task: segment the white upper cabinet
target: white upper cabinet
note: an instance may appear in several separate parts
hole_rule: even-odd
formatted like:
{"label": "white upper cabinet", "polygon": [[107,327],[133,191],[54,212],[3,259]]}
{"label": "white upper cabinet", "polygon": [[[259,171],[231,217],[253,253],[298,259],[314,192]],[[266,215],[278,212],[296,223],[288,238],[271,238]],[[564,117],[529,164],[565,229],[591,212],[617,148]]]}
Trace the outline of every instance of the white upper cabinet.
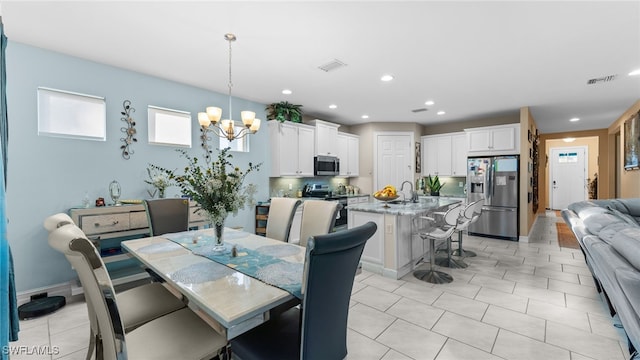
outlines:
{"label": "white upper cabinet", "polygon": [[268,122],[271,146],[271,177],[290,176],[301,176],[312,177],[314,174],[313,157],[314,159],[314,150],[311,145],[315,139],[315,127],[302,124],[286,122],[284,124],[274,120]]}
{"label": "white upper cabinet", "polygon": [[466,135],[461,132],[459,133],[452,133],[424,136],[422,138],[422,174],[425,176],[429,175],[448,176],[466,176],[466,161],[467,157],[466,148]]}
{"label": "white upper cabinet", "polygon": [[337,145],[336,145],[338,133],[338,128],[340,125],[316,119],[309,122],[309,124],[314,125],[316,130],[315,137],[315,155],[338,156]]}
{"label": "white upper cabinet", "polygon": [[345,133],[338,132],[337,137],[337,155],[340,160],[340,176],[345,177],[355,177],[359,176],[359,136]]}
{"label": "white upper cabinet", "polygon": [[465,132],[461,132],[455,134],[451,136],[452,142],[451,146],[452,148],[451,156],[452,158],[451,167],[451,176],[467,176],[467,138]]}
{"label": "white upper cabinet", "polygon": [[465,129],[467,136],[468,154],[473,156],[492,155],[506,155],[519,154],[520,138],[520,124],[503,125]]}

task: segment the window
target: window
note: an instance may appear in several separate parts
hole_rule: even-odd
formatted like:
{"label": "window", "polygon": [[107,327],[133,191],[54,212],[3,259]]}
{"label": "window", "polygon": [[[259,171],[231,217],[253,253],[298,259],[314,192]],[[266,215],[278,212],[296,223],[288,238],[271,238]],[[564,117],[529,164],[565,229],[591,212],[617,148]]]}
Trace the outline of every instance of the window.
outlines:
{"label": "window", "polygon": [[[229,147],[231,151],[242,152],[249,152],[249,135],[245,135],[245,137],[239,138],[234,140],[230,142],[227,138],[220,138],[219,149],[223,149]],[[234,125],[234,133],[237,134],[243,129],[247,129],[243,126]]]}
{"label": "window", "polygon": [[106,107],[104,98],[59,90],[40,87],[37,89],[38,101],[38,135],[73,138],[100,141],[106,141]]}
{"label": "window", "polygon": [[149,135],[148,139],[150,144],[165,145],[185,147],[191,147],[192,136],[191,131],[191,114],[188,112],[163,108],[152,106],[148,106],[148,129]]}

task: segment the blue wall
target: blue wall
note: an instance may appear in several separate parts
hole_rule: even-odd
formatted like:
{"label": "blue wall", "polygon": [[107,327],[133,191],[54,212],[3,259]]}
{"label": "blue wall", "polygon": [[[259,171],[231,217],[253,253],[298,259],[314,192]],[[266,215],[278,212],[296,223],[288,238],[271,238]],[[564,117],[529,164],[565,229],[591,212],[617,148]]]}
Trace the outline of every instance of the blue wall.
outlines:
{"label": "blue wall", "polygon": [[[69,208],[80,205],[86,192],[92,200],[100,196],[110,203],[108,184],[116,179],[122,186],[122,199],[141,199],[147,197],[145,180],[147,164],[152,163],[169,168],[181,168],[186,164],[173,147],[148,145],[147,120],[147,106],[152,105],[191,112],[193,120],[191,155],[202,158],[196,114],[209,105],[221,106],[226,114],[227,95],[215,93],[198,88],[84,60],[10,41],[7,48],[7,92],[9,121],[8,178],[7,199],[8,235],[14,258],[18,292],[65,282],[75,278],[75,274],[64,257],[50,248],[47,241],[47,234],[42,225],[45,217],[58,212],[67,212]],[[107,140],[103,142],[37,136],[37,90],[39,86],[105,97],[107,108]],[[258,185],[257,200],[268,200],[268,176],[270,169],[264,104],[234,98],[235,119],[240,119],[239,110],[254,110],[265,126],[262,131],[250,137],[250,154],[234,154],[233,163],[244,169],[249,161],[263,164],[262,170],[248,177],[248,182]],[[129,99],[134,107],[138,142],[133,145],[134,153],[129,161],[121,157],[121,127],[126,125],[120,120],[123,101]],[[250,232],[254,229],[253,208],[247,208],[235,218],[229,218],[226,223],[231,226],[242,226]],[[178,195],[178,187],[172,187],[167,190],[167,197]],[[219,146],[214,138],[214,148]],[[227,79],[219,79],[223,84]]]}

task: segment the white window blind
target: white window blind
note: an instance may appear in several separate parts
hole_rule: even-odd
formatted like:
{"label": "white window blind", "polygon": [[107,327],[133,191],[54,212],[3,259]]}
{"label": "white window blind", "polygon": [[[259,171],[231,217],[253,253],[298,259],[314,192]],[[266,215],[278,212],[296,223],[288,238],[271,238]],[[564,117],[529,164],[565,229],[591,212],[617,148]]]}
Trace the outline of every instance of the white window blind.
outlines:
{"label": "white window blind", "polygon": [[165,145],[185,147],[191,147],[192,143],[191,126],[191,116],[190,112],[169,109],[152,106],[148,106],[148,138],[150,144]]}
{"label": "white window blind", "polygon": [[101,141],[106,141],[106,107],[104,97],[100,97],[40,87],[37,89],[38,101],[38,135],[74,138]]}

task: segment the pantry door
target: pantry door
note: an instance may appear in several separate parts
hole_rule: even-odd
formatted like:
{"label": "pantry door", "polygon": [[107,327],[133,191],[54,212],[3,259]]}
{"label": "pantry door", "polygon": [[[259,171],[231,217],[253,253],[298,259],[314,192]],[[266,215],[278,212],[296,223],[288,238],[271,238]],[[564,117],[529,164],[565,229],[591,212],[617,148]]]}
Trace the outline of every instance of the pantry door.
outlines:
{"label": "pantry door", "polygon": [[[413,185],[414,173],[414,136],[413,132],[375,132],[375,147],[374,151],[375,155],[374,180],[374,191],[380,189],[388,184],[395,186],[399,191],[403,181],[410,181]],[[407,185],[405,195],[409,200],[410,196],[409,187]]]}

